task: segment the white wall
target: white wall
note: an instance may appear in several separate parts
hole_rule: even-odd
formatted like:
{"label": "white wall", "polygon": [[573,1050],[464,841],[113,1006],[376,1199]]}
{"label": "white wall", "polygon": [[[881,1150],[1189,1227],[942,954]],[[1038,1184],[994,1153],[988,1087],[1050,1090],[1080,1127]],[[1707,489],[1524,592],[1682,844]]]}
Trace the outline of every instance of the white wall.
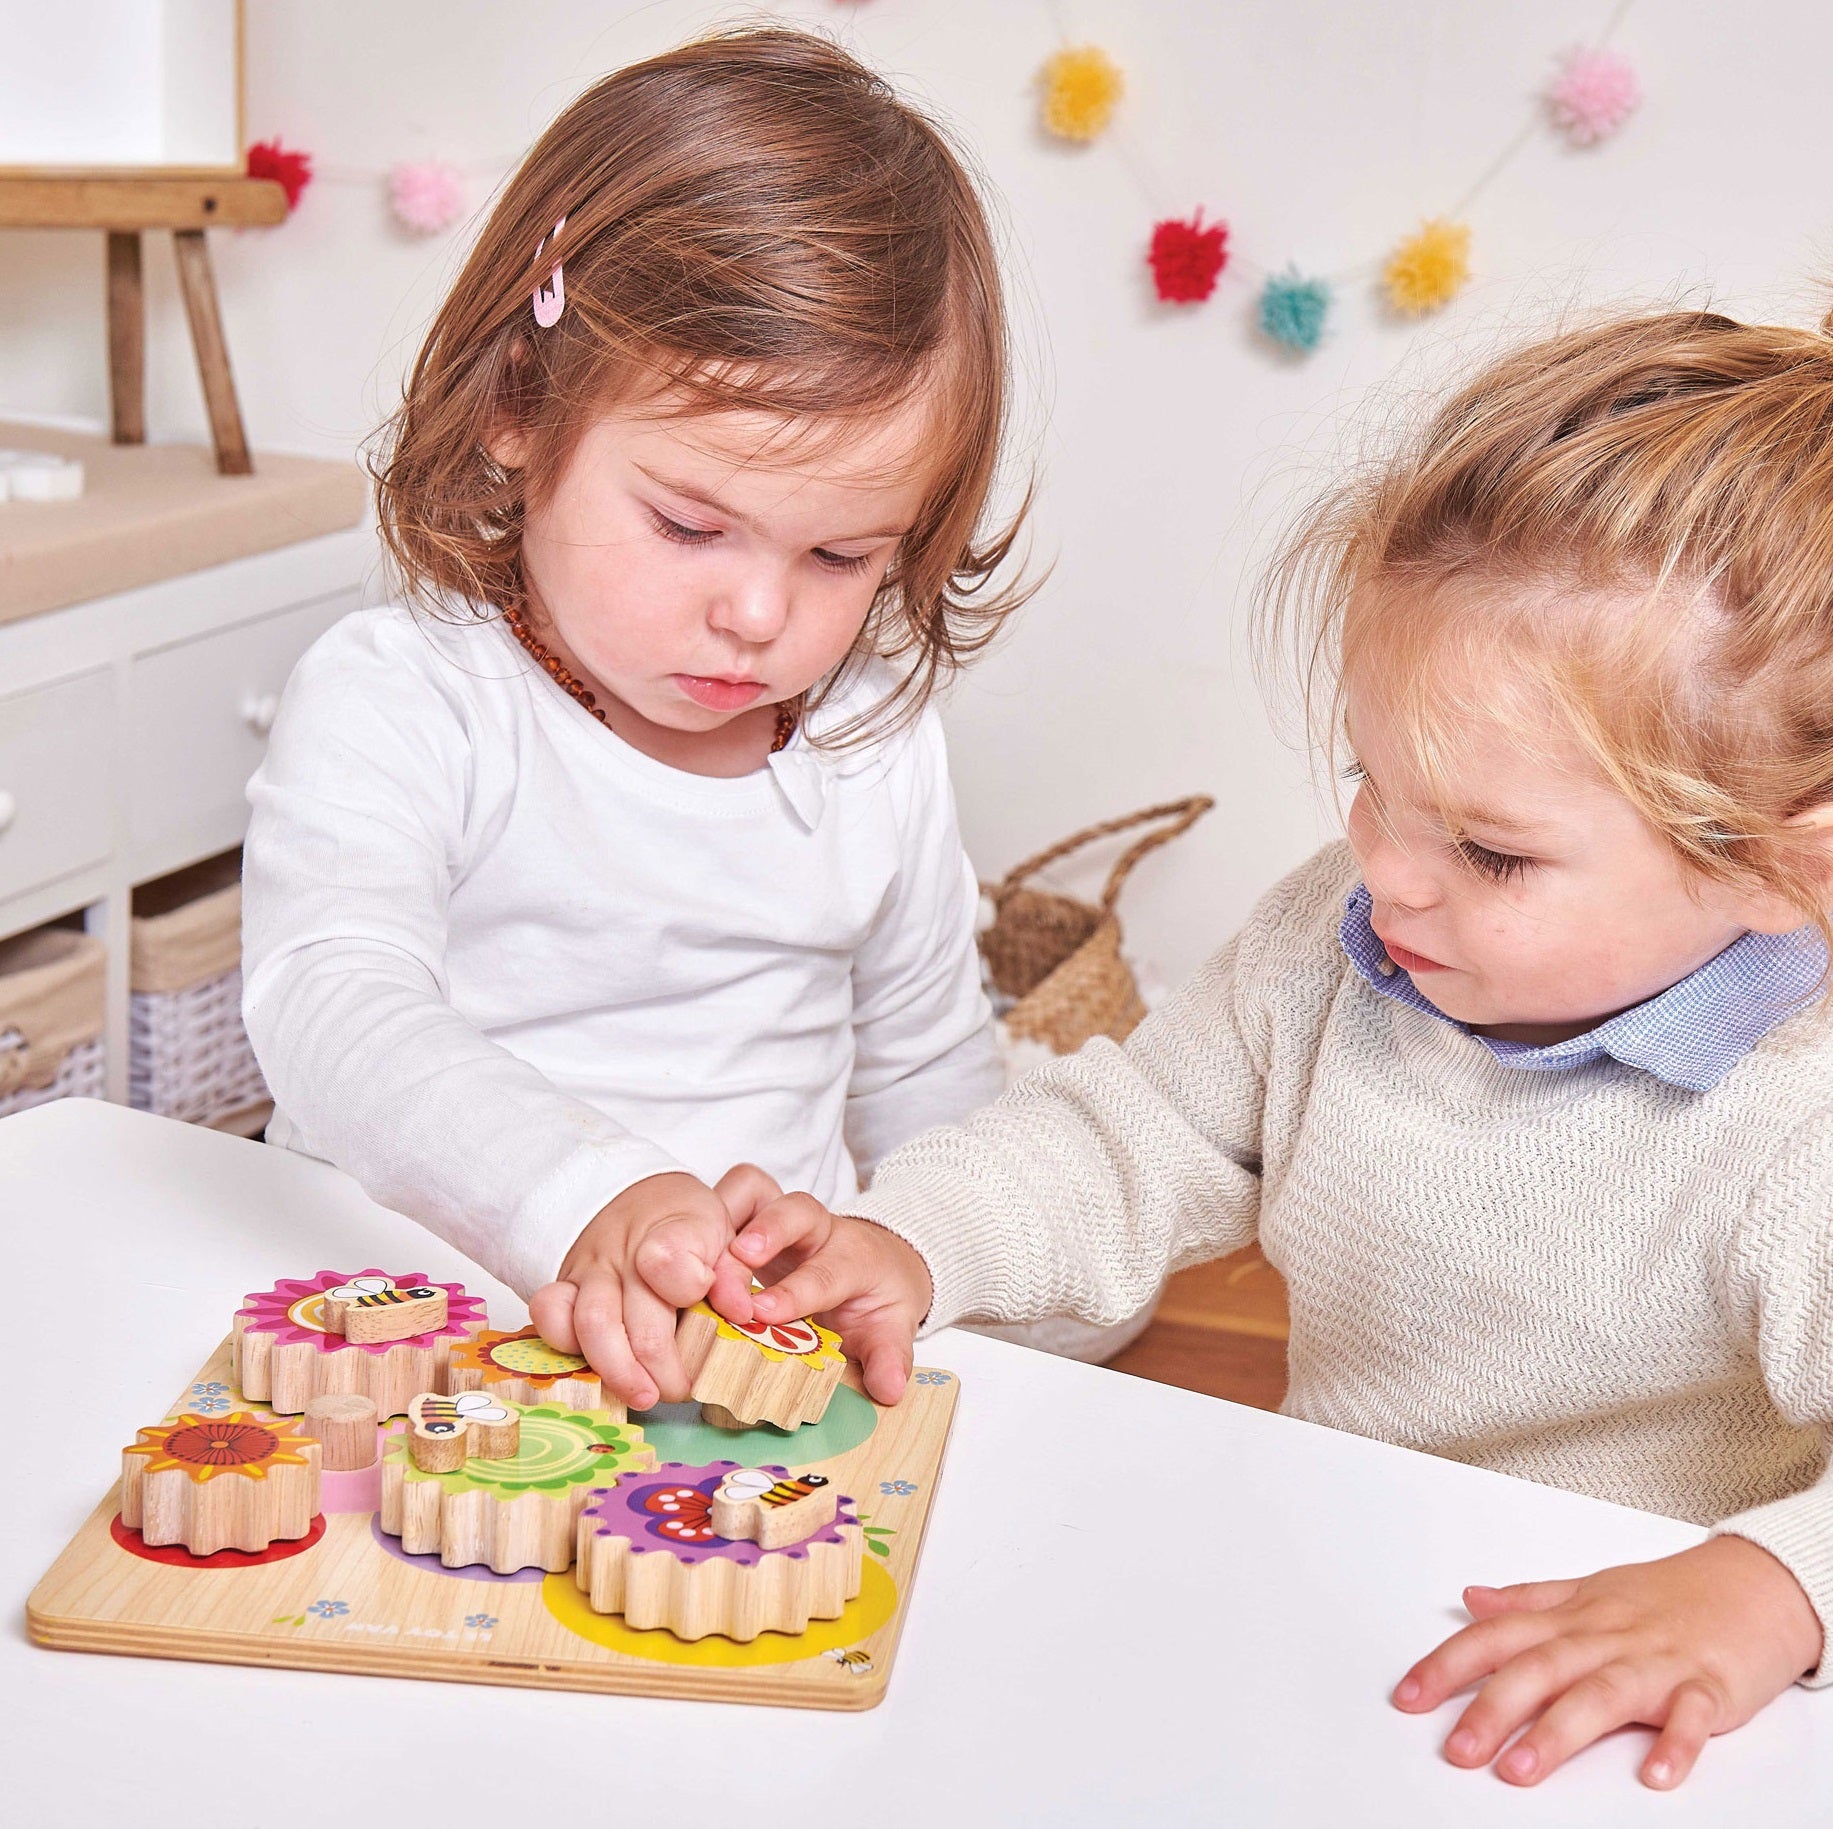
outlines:
{"label": "white wall", "polygon": [[[1617,143],[1579,155],[1541,134],[1472,211],[1478,281],[1454,308],[1420,329],[1384,319],[1365,279],[1345,289],[1334,336],[1309,362],[1286,364],[1260,349],[1248,325],[1254,284],[1236,277],[1208,305],[1178,313],[1153,304],[1140,258],[1153,216],[1202,205],[1230,222],[1242,252],[1329,271],[1369,263],[1422,216],[1455,200],[1514,129],[1560,48],[1600,29],[1610,0],[1282,0],[875,0],[853,6],[798,0],[772,10],[837,31],[957,125],[1001,191],[1029,341],[1033,446],[1043,477],[1034,539],[1056,572],[1009,641],[968,680],[950,712],[966,831],[983,874],[1092,818],[1203,787],[1221,802],[1206,826],[1145,868],[1123,907],[1137,948],[1175,978],[1193,966],[1322,828],[1301,757],[1274,739],[1239,650],[1253,557],[1295,489],[1315,483],[1371,384],[1412,395],[1451,364],[1575,305],[1683,299],[1800,321],[1818,317],[1832,249],[1825,73],[1833,64],[1833,12],[1812,0],[1640,0],[1615,38],[1641,70],[1649,99]],[[693,0],[618,5],[556,0],[249,0],[249,130],[310,148],[334,174],[431,153],[469,164],[513,153],[592,76],[734,13]],[[377,185],[323,181],[284,228],[215,238],[243,405],[258,446],[348,452],[386,408],[462,241],[410,242],[391,228]],[[99,237],[0,236],[0,406],[98,420],[106,412]],[[1056,41],[1053,12],[1076,38],[1102,43],[1129,72],[1126,141],[1072,151],[1033,128],[1032,73]],[[202,415],[164,251],[151,257],[155,345],[148,410],[156,435],[202,437]]]}

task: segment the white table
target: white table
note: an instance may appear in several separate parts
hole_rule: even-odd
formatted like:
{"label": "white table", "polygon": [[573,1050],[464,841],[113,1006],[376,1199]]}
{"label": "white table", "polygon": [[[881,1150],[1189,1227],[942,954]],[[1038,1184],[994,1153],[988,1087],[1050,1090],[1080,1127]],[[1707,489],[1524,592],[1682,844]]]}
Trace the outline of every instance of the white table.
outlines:
{"label": "white table", "polygon": [[[434,1739],[467,1748],[459,1807],[470,1821],[578,1800],[570,1821],[631,1822],[631,1808],[751,1812],[761,1821],[963,1824],[1519,1825],[1823,1825],[1833,1818],[1833,1696],[1791,1691],[1746,1730],[1715,1743],[1678,1795],[1646,1793],[1632,1777],[1647,1736],[1619,1735],[1530,1793],[1436,1758],[1451,1711],[1423,1721],[1394,1712],[1385,1694],[1407,1664],[1454,1625],[1461,1585],[1552,1576],[1667,1552],[1698,1539],[1694,1528],[951,1331],[925,1342],[924,1358],[961,1374],[961,1408],[887,1701],[855,1716],[90,1656],[37,1649],[23,1634],[24,1597],[109,1484],[129,1429],[164,1412],[246,1291],[307,1268],[401,1257],[484,1290],[500,1325],[521,1306],[409,1221],[374,1206],[341,1174],[272,1149],[98,1104],[70,1101],[0,1121],[0,1205],[10,1246],[8,1374],[16,1399],[70,1379],[87,1397],[25,1410],[7,1472],[3,1577],[9,1626],[0,1650],[0,1766],[8,1820],[24,1824],[314,1824],[339,1819],[322,1775],[288,1795],[210,1755],[249,1736],[286,1773],[319,1751],[353,1761],[352,1825],[415,1818],[407,1791],[385,1819],[374,1784]],[[1103,1612],[1116,1577],[1089,1566],[1091,1547],[1145,1506],[1163,1522],[1158,1610],[1135,1620]],[[51,1291],[72,1290],[97,1338],[135,1341],[131,1354],[77,1373]],[[1201,1513],[1218,1520],[1206,1542],[1190,1526]],[[45,1472],[22,1490],[21,1465]]]}

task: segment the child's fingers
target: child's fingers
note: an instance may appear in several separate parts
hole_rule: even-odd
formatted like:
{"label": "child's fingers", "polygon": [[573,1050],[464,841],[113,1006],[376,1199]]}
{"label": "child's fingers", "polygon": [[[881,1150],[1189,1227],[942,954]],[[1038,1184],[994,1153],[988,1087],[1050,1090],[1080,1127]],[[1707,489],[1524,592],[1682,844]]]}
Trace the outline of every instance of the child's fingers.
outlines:
{"label": "child's fingers", "polygon": [[1497,1775],[1514,1784],[1535,1784],[1583,1747],[1620,1727],[1652,1718],[1662,1705],[1659,1692],[1654,1689],[1648,1669],[1619,1661],[1607,1663],[1580,1679],[1551,1704],[1532,1728],[1496,1762]]}
{"label": "child's fingers", "polygon": [[1429,1712],[1443,1701],[1498,1669],[1503,1663],[1556,1634],[1559,1628],[1543,1614],[1525,1612],[1504,1614],[1463,1629],[1439,1645],[1405,1674],[1392,1695],[1396,1705],[1411,1712]]}
{"label": "child's fingers", "polygon": [[1655,1788],[1673,1788],[1685,1780],[1721,1717],[1722,1699],[1706,1683],[1694,1680],[1682,1683],[1671,1697],[1667,1719],[1640,1773],[1646,1783]]}
{"label": "child's fingers", "polygon": [[1508,1611],[1543,1611],[1566,1603],[1577,1595],[1580,1585],[1576,1578],[1515,1584],[1499,1588],[1472,1585],[1463,1591],[1464,1604],[1474,1619],[1483,1620]]}
{"label": "child's fingers", "polygon": [[849,1323],[837,1316],[848,1352],[859,1364],[868,1395],[884,1405],[898,1403],[907,1387],[913,1364],[913,1342],[910,1328],[889,1314],[881,1312]]}
{"label": "child's fingers", "polygon": [[798,1245],[810,1250],[818,1249],[832,1233],[833,1217],[822,1204],[804,1193],[786,1195],[762,1208],[745,1226],[733,1243],[732,1250],[741,1262],[756,1270],[769,1264],[782,1253]]}
{"label": "child's fingers", "polygon": [[581,1351],[573,1323],[573,1312],[577,1289],[571,1281],[560,1280],[538,1289],[529,1301],[530,1317],[542,1340],[557,1351],[574,1355]]}
{"label": "child's fingers", "polygon": [[753,1318],[752,1271],[728,1252],[723,1254],[715,1267],[713,1283],[706,1299],[717,1312],[728,1320],[737,1323],[747,1323]]}
{"label": "child's fingers", "polygon": [[662,1401],[677,1402],[687,1398],[689,1382],[676,1348],[677,1310],[634,1277],[627,1281],[623,1293],[624,1328],[633,1355],[654,1382]]}
{"label": "child's fingers", "polygon": [[1560,1636],[1549,1640],[1512,1658],[1488,1679],[1465,1709],[1445,1741],[1445,1757],[1454,1765],[1473,1767],[1488,1764],[1515,1733],[1585,1676],[1611,1659],[1611,1648],[1595,1637]]}
{"label": "child's fingers", "polygon": [[725,1204],[735,1231],[741,1230],[761,1209],[782,1196],[781,1186],[762,1169],[753,1164],[741,1163],[728,1170],[716,1185],[715,1190]]}
{"label": "child's fingers", "polygon": [[729,1231],[722,1206],[710,1199],[705,1210],[677,1213],[651,1226],[638,1243],[633,1260],[635,1271],[657,1296],[678,1309],[702,1300],[712,1283],[716,1264],[728,1245]]}
{"label": "child's fingers", "polygon": [[579,1349],[602,1378],[631,1409],[645,1410],[653,1406],[659,1396],[650,1377],[632,1353],[623,1323],[622,1290],[615,1278],[601,1274],[584,1281],[573,1307],[573,1322]]}
{"label": "child's fingers", "polygon": [[757,1292],[752,1298],[754,1313],[763,1320],[791,1320],[836,1309],[852,1297],[865,1293],[864,1286],[842,1269],[835,1253],[816,1253],[769,1288]]}

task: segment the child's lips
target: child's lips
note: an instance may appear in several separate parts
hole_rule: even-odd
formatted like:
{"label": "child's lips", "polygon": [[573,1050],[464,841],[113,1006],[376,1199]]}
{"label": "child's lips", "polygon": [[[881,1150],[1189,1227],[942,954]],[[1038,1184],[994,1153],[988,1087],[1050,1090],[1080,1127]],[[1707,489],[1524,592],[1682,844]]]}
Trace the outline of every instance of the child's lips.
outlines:
{"label": "child's lips", "polygon": [[743,709],[754,703],[766,690],[765,682],[747,678],[677,674],[673,679],[685,696],[707,709],[729,712]]}
{"label": "child's lips", "polygon": [[1382,937],[1382,944],[1390,960],[1401,969],[1409,973],[1442,971],[1451,969],[1442,963]]}

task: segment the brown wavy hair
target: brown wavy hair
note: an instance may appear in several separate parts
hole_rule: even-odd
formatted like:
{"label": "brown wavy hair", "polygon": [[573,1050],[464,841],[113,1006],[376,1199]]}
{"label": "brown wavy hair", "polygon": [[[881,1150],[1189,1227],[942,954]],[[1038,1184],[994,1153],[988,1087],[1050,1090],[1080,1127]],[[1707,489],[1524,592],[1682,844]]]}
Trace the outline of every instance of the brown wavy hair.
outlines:
{"label": "brown wavy hair", "polygon": [[1830,938],[1825,849],[1799,816],[1833,803],[1833,317],[1819,331],[1745,324],[1715,313],[1687,311],[1614,319],[1539,340],[1491,364],[1455,392],[1402,447],[1314,504],[1270,572],[1261,600],[1262,661],[1295,652],[1314,729],[1326,753],[1339,747],[1346,678],[1382,694],[1431,780],[1472,726],[1499,718],[1529,747],[1550,730],[1576,739],[1602,777],[1704,878],[1782,895]]}
{"label": "brown wavy hair", "polygon": [[[671,412],[748,410],[835,432],[929,390],[931,487],[880,588],[850,660],[826,689],[872,652],[904,662],[897,692],[831,740],[914,715],[939,682],[987,644],[1029,590],[990,587],[1012,548],[1029,499],[1004,526],[985,527],[1010,399],[1007,326],[993,239],[972,177],[942,131],[834,43],[798,31],[767,29],[717,34],[613,73],[584,92],[544,132],[504,191],[429,332],[372,460],[382,536],[407,599],[438,613],[463,600],[480,616],[527,603],[521,548],[525,513],[554,488],[591,416],[632,397],[663,402]],[[552,328],[535,327],[530,296],[556,259],[564,264],[565,311]],[[524,435],[526,463],[507,469],[488,450],[507,428]],[[538,245],[564,215],[565,230],[537,256]]]}

